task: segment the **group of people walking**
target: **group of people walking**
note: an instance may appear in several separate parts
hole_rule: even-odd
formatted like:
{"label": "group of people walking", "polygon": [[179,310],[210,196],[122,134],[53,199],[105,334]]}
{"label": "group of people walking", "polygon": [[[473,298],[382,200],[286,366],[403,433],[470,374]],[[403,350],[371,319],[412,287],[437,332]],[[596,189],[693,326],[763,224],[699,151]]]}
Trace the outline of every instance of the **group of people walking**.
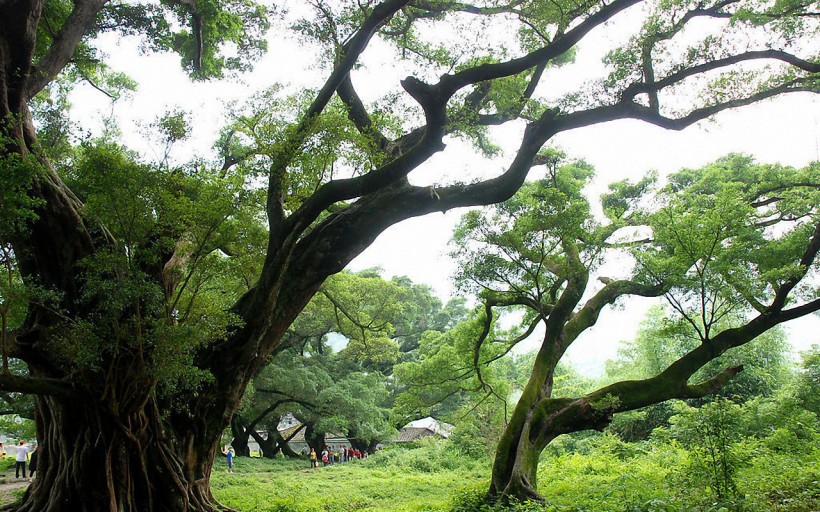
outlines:
{"label": "group of people walking", "polygon": [[320,460],[324,466],[327,466],[336,463],[341,463],[356,459],[365,459],[369,456],[367,451],[362,452],[352,447],[338,446],[334,451],[333,447],[325,446],[321,453],[321,458],[317,454],[314,448],[310,448],[309,458],[312,468],[317,468]]}
{"label": "group of people walking", "polygon": [[[336,463],[340,463],[347,462],[354,459],[365,459],[369,456],[367,451],[363,452],[352,447],[347,447],[340,445],[335,448],[326,445],[319,456],[314,449],[310,448],[309,454],[306,447],[302,452],[302,455],[308,454],[312,469],[319,467],[319,462],[326,466]],[[221,450],[226,459],[228,473],[233,473],[235,453],[234,448],[227,446],[223,446]],[[34,468],[34,457],[32,454],[32,458],[30,470],[33,476]],[[25,467],[24,470],[24,476],[25,478]],[[3,444],[0,444],[1,449]]]}
{"label": "group of people walking", "polygon": [[[21,475],[25,480],[27,465],[28,463],[29,481],[33,480],[37,465],[38,454],[37,447],[37,443],[32,444],[30,449],[26,444],[25,439],[20,439],[18,443],[14,448],[16,451],[15,459],[16,463],[15,472],[16,478],[19,479]],[[0,443],[0,456],[5,457],[7,454],[5,449],[3,443]]]}

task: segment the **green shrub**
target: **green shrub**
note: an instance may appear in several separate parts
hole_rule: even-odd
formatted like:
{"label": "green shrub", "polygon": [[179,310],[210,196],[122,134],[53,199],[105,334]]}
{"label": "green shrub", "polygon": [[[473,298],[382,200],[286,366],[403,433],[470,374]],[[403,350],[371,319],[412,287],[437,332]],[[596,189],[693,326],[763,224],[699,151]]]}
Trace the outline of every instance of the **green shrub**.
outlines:
{"label": "green shrub", "polygon": [[470,454],[463,452],[459,446],[453,444],[446,440],[430,436],[413,443],[406,443],[390,446],[376,453],[367,459],[367,464],[383,467],[391,467],[404,469],[410,471],[430,473],[445,470],[458,470],[465,467],[472,468],[477,461]]}

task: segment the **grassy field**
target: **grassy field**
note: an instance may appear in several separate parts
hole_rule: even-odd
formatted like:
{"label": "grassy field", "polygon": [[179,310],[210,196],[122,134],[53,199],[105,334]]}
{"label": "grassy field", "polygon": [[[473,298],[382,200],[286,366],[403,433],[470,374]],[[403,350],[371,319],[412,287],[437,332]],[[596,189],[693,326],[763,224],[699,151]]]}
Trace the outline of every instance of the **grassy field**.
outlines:
{"label": "grassy field", "polygon": [[[782,442],[748,440],[734,446],[736,489],[731,498],[717,503],[710,487],[712,472],[704,470],[689,451],[674,443],[625,443],[612,436],[596,436],[580,446],[578,451],[547,454],[542,458],[538,474],[539,490],[546,499],[546,506],[522,505],[512,507],[513,512],[751,512],[817,512],[820,508],[820,449],[814,442],[786,449]],[[240,458],[233,474],[226,474],[224,460],[217,461],[212,479],[213,494],[223,503],[244,512],[440,511],[457,512],[495,512],[499,509],[481,504],[490,476],[490,460],[478,461],[462,457],[454,446],[443,442],[425,444],[414,449],[388,449],[362,461],[310,470],[307,462]]]}
{"label": "grassy field", "polygon": [[212,488],[215,496],[224,504],[245,512],[391,511],[403,512],[426,511],[445,511],[451,509],[453,497],[466,488],[485,485],[490,468],[468,460],[460,467],[407,456],[394,457],[389,454],[380,454],[367,460],[310,469],[306,461],[270,460],[237,458],[234,474],[226,474],[224,461],[217,461],[212,479]]}
{"label": "grassy field", "polygon": [[[512,512],[820,512],[820,445],[812,435],[799,439],[776,429],[772,435],[763,439],[745,439],[733,445],[734,468],[732,477],[736,487],[730,498],[717,502],[710,486],[714,474],[698,460],[694,453],[673,442],[625,443],[610,435],[590,437],[575,443],[573,450],[556,449],[544,454],[538,472],[539,490],[548,502],[543,507],[533,504],[512,506]],[[443,442],[429,442],[422,445],[384,450],[364,460],[310,470],[308,461],[237,458],[233,475],[226,473],[226,464],[221,456],[215,463],[211,481],[213,493],[220,502],[242,512],[393,512],[500,512],[500,508],[482,504],[490,473],[490,461],[465,458],[456,444]],[[13,488],[8,483],[5,494],[0,484],[0,506],[18,497],[24,488]]]}

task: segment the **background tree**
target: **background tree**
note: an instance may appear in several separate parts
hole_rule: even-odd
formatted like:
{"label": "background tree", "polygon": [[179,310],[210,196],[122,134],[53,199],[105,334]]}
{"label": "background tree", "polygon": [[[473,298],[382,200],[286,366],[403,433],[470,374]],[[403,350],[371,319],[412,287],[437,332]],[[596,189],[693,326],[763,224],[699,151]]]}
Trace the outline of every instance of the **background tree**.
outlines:
{"label": "background tree", "polygon": [[389,420],[389,393],[384,384],[384,376],[377,372],[350,371],[343,358],[329,350],[327,354],[315,354],[305,357],[290,350],[278,354],[268,366],[254,379],[252,393],[240,412],[241,418],[247,418],[248,424],[242,425],[245,438],[249,435],[260,441],[255,429],[260,428],[268,431],[267,442],[262,443],[265,456],[273,456],[277,453],[275,444],[270,444],[275,438],[275,433],[282,417],[289,413],[306,426],[306,440],[310,446],[321,452],[325,444],[324,438],[326,433],[340,434],[355,438],[355,442],[365,449],[394,433]]}
{"label": "background tree", "polygon": [[[674,398],[701,398],[720,389],[744,368],[738,365],[717,367],[714,361],[729,350],[744,345],[783,322],[818,310],[820,306],[812,281],[818,269],[816,258],[820,245],[817,203],[820,178],[816,164],[802,170],[755,164],[745,157],[731,156],[702,169],[681,171],[670,178],[670,184],[649,201],[650,178],[638,184],[616,183],[602,200],[607,222],[595,221],[581,192],[592,171],[583,163],[555,166],[545,179],[524,185],[518,195],[486,212],[472,212],[464,216],[454,238],[462,269],[458,277],[463,287],[479,291],[485,303],[484,325],[470,351],[474,378],[489,392],[494,385],[483,378],[485,367],[541,327],[544,335],[525,386],[498,446],[489,496],[541,499],[535,488],[539,454],[557,435],[588,429],[604,429],[616,413],[636,409]],[[671,336],[671,347],[662,351],[651,343],[636,347],[645,352],[644,365],[632,377],[574,397],[560,398],[552,395],[556,367],[569,346],[596,321],[601,310],[630,295],[664,296],[696,342]],[[598,277],[599,286],[591,279],[601,263],[629,247],[637,264],[624,278]],[[524,319],[516,337],[496,338],[492,330],[496,311],[521,310]],[[640,206],[661,205],[654,211]]]}
{"label": "background tree", "polygon": [[[110,31],[141,37],[147,49],[174,50],[194,78],[216,77],[245,67],[264,48],[265,10],[252,2],[167,1],[148,5],[89,0],[24,0],[0,4],[0,112],[4,190],[2,210],[26,203],[21,229],[3,234],[24,279],[49,298],[29,301],[26,318],[7,339],[8,353],[28,364],[30,377],[1,376],[3,390],[36,393],[44,472],[27,493],[19,510],[214,510],[208,483],[217,445],[248,383],[278,347],[290,325],[327,278],[341,270],[386,228],[409,217],[465,206],[489,204],[507,199],[522,185],[531,167],[542,162],[538,152],[556,133],[617,119],[636,119],[677,130],[720,112],[785,93],[816,90],[818,64],[795,55],[816,42],[811,5],[760,5],[738,1],[683,4],[635,0],[548,7],[538,0],[487,5],[405,0],[321,2],[294,28],[322,48],[323,83],[271,117],[279,122],[260,180],[253,180],[235,161],[258,154],[257,148],[228,153],[213,169],[172,173],[159,166],[151,176],[158,196],[123,193],[145,174],[110,182],[110,194],[139,216],[126,218],[99,201],[93,208],[84,204],[106,189],[92,185],[87,195],[73,191],[65,174],[81,164],[69,157],[59,171],[41,148],[31,113],[35,97],[57,78],[97,81],[109,71],[93,47],[93,36]],[[242,215],[205,206],[215,194],[228,205],[247,185],[264,186],[264,206],[248,216],[267,223],[264,254],[255,278],[236,277],[235,296],[215,294],[211,310],[195,304],[185,321],[176,318],[196,272],[232,256],[214,243],[217,227]],[[420,186],[409,183],[408,175],[445,147],[445,136],[463,136],[489,151],[494,148],[485,128],[518,119],[527,123],[519,147],[500,176],[479,182]],[[558,99],[535,93],[557,64],[569,62],[576,46],[591,31],[641,2],[651,10],[644,27],[625,48],[610,53],[606,75],[590,89]],[[397,59],[414,54],[415,72],[400,83],[411,103],[405,116],[376,115],[380,108],[362,102],[354,87],[354,70],[374,37],[391,43]],[[717,34],[682,49],[675,38],[695,19],[715,21]],[[109,150],[97,172],[102,176],[109,160],[118,168],[145,169],[131,158],[119,158]],[[519,40],[495,44],[490,30],[520,35]],[[430,32],[469,35],[469,42],[428,37]],[[198,213],[181,217],[166,213],[185,206]]]}
{"label": "background tree", "polygon": [[815,344],[812,348],[801,355],[801,367],[797,379],[797,395],[803,406],[808,410],[820,416],[820,398],[818,395],[818,389],[820,389],[820,348]]}
{"label": "background tree", "polygon": [[398,342],[405,342],[406,356],[413,357],[408,344],[420,336],[420,331],[438,327],[443,329],[454,316],[461,313],[455,300],[445,309],[428,287],[417,285],[404,276],[387,280],[380,277],[376,268],[358,272],[342,272],[328,279],[289,329],[283,344],[292,347],[277,354],[255,379],[231,425],[235,446],[245,449],[248,437],[260,426],[268,430],[269,438],[263,442],[265,455],[275,456],[274,434],[282,414],[293,414],[316,435],[310,441],[315,449],[323,449],[322,434],[329,432],[351,436],[359,449],[371,451],[377,442],[395,433],[387,423],[388,410],[393,399],[387,378],[400,355]]}

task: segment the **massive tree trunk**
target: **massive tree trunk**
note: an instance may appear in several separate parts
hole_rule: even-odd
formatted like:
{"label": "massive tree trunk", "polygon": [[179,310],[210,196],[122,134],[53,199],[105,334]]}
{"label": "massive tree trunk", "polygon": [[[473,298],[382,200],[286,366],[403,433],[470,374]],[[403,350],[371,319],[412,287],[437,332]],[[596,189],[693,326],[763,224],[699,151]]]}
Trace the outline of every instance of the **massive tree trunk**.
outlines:
{"label": "massive tree trunk", "polygon": [[250,431],[249,434],[257,443],[264,458],[272,459],[279,453],[279,449],[276,438],[269,429],[267,439],[263,438],[257,431]]}
{"label": "massive tree trunk", "polygon": [[500,442],[496,455],[492,471],[489,495],[492,499],[499,497],[514,497],[518,499],[535,500],[542,500],[537,491],[537,468],[540,455],[543,448],[536,447],[530,439],[530,435],[533,425],[532,412],[529,407],[517,407],[510,421]]}
{"label": "massive tree trunk", "polygon": [[250,432],[250,434],[260,446],[264,458],[274,459],[280,452],[289,458],[300,458],[300,455],[293,450],[288,443],[305,425],[298,427],[286,440],[275,428],[268,428],[268,435],[267,439],[263,438],[255,431]]}
{"label": "massive tree trunk", "polygon": [[107,403],[90,404],[88,400],[43,397],[37,400],[41,421],[38,425],[39,448],[38,477],[27,492],[18,511],[33,512],[83,511],[93,512],[148,511],[167,512],[227,510],[216,503],[210,491],[208,483],[215,454],[214,432],[205,419],[187,421],[182,434],[163,427],[163,421],[153,400],[127,414],[115,413]]}
{"label": "massive tree trunk", "polygon": [[312,424],[306,424],[305,433],[305,440],[309,447],[314,449],[318,456],[326,446],[325,433],[317,431]]}
{"label": "massive tree trunk", "polygon": [[534,400],[527,398],[522,395],[499,442],[492,471],[489,495],[492,499],[498,496],[512,496],[523,499],[539,500],[540,496],[537,492],[537,466],[541,451],[533,446],[530,437],[532,422]]}

